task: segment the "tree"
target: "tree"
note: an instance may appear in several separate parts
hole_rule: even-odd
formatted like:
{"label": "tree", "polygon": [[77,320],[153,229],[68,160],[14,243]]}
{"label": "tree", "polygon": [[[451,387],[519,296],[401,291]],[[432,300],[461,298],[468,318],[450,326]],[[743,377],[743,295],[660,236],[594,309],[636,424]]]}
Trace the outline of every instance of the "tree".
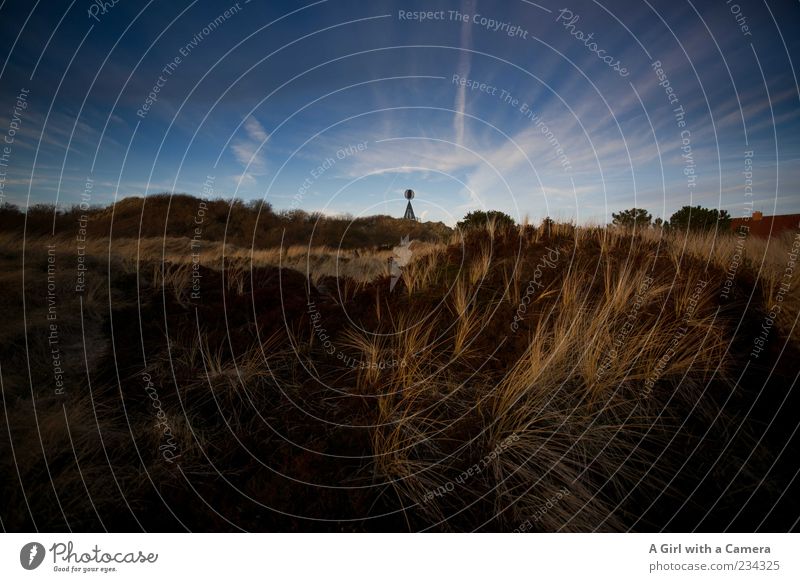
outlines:
{"label": "tree", "polygon": [[644,209],[635,207],[630,209],[622,211],[618,213],[612,213],[613,225],[625,228],[632,228],[636,227],[645,228],[651,224],[652,219],[652,215]]}
{"label": "tree", "polygon": [[308,213],[302,209],[296,208],[291,208],[293,209],[282,210],[279,215],[282,220],[295,223],[304,222],[308,221]]}
{"label": "tree", "polygon": [[260,213],[263,215],[269,215],[273,214],[273,207],[271,203],[263,199],[256,198],[249,201],[247,204],[248,209],[252,212]]}
{"label": "tree", "polygon": [[726,231],[730,230],[731,217],[726,210],[710,209],[698,205],[693,207],[689,206],[685,206],[673,214],[670,219],[670,225],[673,229],[678,230],[705,231],[717,228],[722,231]]}
{"label": "tree", "polygon": [[506,213],[494,210],[488,211],[472,211],[467,214],[462,221],[457,223],[457,227],[460,229],[485,228],[490,222],[494,222],[496,228],[501,229],[514,227],[515,223],[514,219]]}

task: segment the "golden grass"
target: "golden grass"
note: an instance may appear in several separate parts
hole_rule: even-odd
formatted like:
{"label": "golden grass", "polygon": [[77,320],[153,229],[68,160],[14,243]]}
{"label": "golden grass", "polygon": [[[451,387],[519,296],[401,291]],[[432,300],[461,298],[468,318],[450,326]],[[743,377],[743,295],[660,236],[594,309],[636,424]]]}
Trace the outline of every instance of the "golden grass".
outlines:
{"label": "golden grass", "polygon": [[[620,230],[559,224],[532,230],[519,259],[485,242],[501,238],[495,223],[483,233],[473,233],[463,266],[451,262],[448,252],[464,248],[460,233],[447,245],[412,242],[412,261],[403,268],[403,292],[392,293],[385,284],[393,251],[346,251],[324,247],[251,250],[208,242],[193,250],[188,239],[92,241],[86,254],[125,273],[139,273],[150,290],[167,290],[183,308],[189,306],[193,261],[225,273],[226,289],[239,296],[248,292],[251,268],[278,265],[303,273],[315,286],[326,277],[339,277],[339,293],[330,292],[331,302],[342,307],[356,301],[375,301],[363,311],[375,314],[376,329],[368,331],[347,323],[335,339],[337,349],[353,355],[359,364],[352,373],[334,366],[313,335],[293,331],[288,343],[276,335],[234,354],[228,343],[213,344],[194,333],[173,338],[169,357],[151,360],[151,374],[168,380],[176,372],[181,402],[197,407],[213,402],[241,426],[248,424],[245,400],[272,383],[297,388],[301,366],[322,384],[330,383],[357,397],[369,397],[367,420],[372,478],[386,484],[403,506],[416,507],[425,524],[445,527],[456,510],[460,521],[479,528],[485,516],[495,516],[497,528],[509,530],[528,520],[562,489],[570,493],[537,520],[539,530],[586,530],[593,523],[612,530],[624,527],[624,518],[614,513],[613,492],[624,491],[650,470],[653,460],[641,439],[663,439],[671,430],[655,404],[673,400],[694,403],[702,386],[711,376],[724,385],[730,382],[731,319],[719,316],[721,281],[736,256],[741,258],[735,278],[752,278],[754,298],[748,309],[767,310],[776,300],[792,238],[766,241],[750,237],[740,244],[730,235],[666,233],[651,228],[633,235]],[[83,465],[98,462],[84,401],[65,409],[78,423],[73,435],[76,460]],[[562,260],[544,269],[546,284],[535,288],[518,331],[509,328],[545,248],[558,248]],[[775,333],[799,339],[794,324],[800,304],[796,273],[783,299]],[[60,408],[50,408],[41,419],[51,448],[65,447]],[[172,414],[169,418],[184,450],[197,450],[199,437],[191,431],[192,421]],[[106,289],[96,277],[86,301],[95,318],[101,318]],[[41,262],[48,239],[27,241],[26,253],[32,263]],[[58,240],[59,261],[74,258],[74,241]],[[9,257],[20,243],[0,234],[0,245]],[[596,496],[595,481],[604,482],[611,493]],[[656,471],[649,477],[654,484],[668,477]],[[77,491],[79,481],[64,485]],[[151,448],[159,439],[149,435]]]}

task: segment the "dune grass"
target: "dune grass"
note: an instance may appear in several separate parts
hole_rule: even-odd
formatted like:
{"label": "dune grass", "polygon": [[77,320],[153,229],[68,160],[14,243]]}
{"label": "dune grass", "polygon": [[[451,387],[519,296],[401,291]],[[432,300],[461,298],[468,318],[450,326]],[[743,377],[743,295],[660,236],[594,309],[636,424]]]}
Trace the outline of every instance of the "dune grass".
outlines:
{"label": "dune grass", "polygon": [[[56,239],[58,317],[68,385],[66,399],[53,396],[43,294],[48,237],[26,241],[23,272],[19,240],[1,235],[8,309],[26,299],[27,328],[16,320],[5,328],[4,399],[14,456],[3,452],[3,472],[20,476],[9,498],[16,510],[3,516],[7,528],[31,524],[123,528],[142,521],[150,529],[229,529],[234,524],[250,529],[312,529],[338,523],[359,523],[356,529],[515,530],[525,523],[540,531],[655,529],[671,522],[646,509],[651,499],[678,506],[689,490],[705,490],[704,470],[724,464],[729,480],[748,495],[759,490],[758,466],[741,461],[739,449],[716,446],[738,425],[732,439],[772,462],[756,427],[747,427],[747,408],[724,406],[737,391],[754,332],[777,299],[794,239],[737,241],[732,235],[640,232],[557,224],[550,228],[488,229],[457,234],[447,243],[412,243],[412,257],[397,288],[389,289],[391,250],[345,250],[322,247],[253,250],[212,242],[193,249],[190,239],[94,240],[87,245],[89,290],[74,294],[74,240]],[[800,299],[796,274],[791,277],[768,342],[774,348],[753,367],[799,349],[796,325]],[[164,416],[159,420],[141,386],[143,371],[154,379]],[[202,268],[203,301],[192,299],[192,275]],[[165,425],[180,462],[164,461]],[[148,502],[170,507],[166,515],[154,516]],[[734,263],[732,293],[721,294]],[[115,507],[122,494],[133,507]],[[734,495],[719,510],[740,502]]]}

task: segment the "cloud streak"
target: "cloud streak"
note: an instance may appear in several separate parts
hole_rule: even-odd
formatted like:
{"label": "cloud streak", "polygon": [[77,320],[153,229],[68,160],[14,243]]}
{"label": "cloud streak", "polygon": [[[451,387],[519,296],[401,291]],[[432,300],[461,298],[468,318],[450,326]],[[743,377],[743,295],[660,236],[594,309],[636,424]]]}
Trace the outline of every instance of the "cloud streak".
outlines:
{"label": "cloud streak", "polygon": [[[461,22],[459,47],[462,49],[459,54],[457,71],[460,78],[468,78],[470,73],[471,65],[471,53],[469,52],[472,46],[472,23],[468,22]],[[464,114],[466,110],[466,86],[462,85],[457,85],[454,107],[456,113],[454,117],[455,142],[460,145],[464,143],[465,119]],[[477,6],[477,0],[463,0],[460,11],[464,14],[473,14]]]}
{"label": "cloud streak", "polygon": [[264,148],[270,137],[268,133],[260,122],[252,115],[245,120],[243,127],[246,137],[233,141],[230,147],[236,160],[244,169],[243,173],[234,176],[240,186],[254,186],[257,182],[256,177],[265,173],[267,166],[267,162]]}

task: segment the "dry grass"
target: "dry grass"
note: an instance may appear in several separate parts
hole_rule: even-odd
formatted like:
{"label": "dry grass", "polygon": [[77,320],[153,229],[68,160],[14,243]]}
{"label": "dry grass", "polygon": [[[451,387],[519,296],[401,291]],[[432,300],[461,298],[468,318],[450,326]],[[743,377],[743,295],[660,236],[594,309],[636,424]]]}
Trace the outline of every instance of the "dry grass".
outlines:
{"label": "dry grass", "polygon": [[[166,290],[168,317],[153,311],[135,313],[149,333],[147,372],[155,379],[185,463],[212,491],[221,473],[252,495],[264,494],[279,507],[292,507],[282,489],[325,480],[377,487],[367,505],[387,504],[409,529],[514,529],[536,517],[534,530],[622,530],[634,522],[629,494],[660,492],[682,460],[672,448],[666,460],[658,456],[681,434],[675,418],[688,409],[706,427],[729,414],[704,395],[732,392],[743,354],[753,338],[733,336],[738,321],[760,322],[778,295],[792,241],[747,239],[740,246],[732,236],[666,234],[653,229],[637,233],[562,224],[528,230],[524,242],[491,224],[484,231],[455,236],[449,245],[412,242],[412,262],[403,268],[401,291],[388,290],[390,251],[348,251],[326,248],[249,249],[204,243],[193,258],[189,239],[93,241],[86,252],[94,260],[90,290],[84,297],[85,316],[98,325],[110,317],[109,305],[144,309]],[[79,500],[92,490],[94,503],[107,508],[124,488],[127,498],[146,498],[140,491],[158,481],[177,505],[185,490],[171,468],[151,454],[160,444],[134,373],[122,374],[121,387],[107,383],[119,370],[106,367],[97,376],[106,382],[96,403],[78,398],[63,409],[56,399],[42,402],[39,420],[49,461],[61,459],[54,485]],[[304,287],[288,290],[278,311],[276,295],[260,296],[255,321],[222,320],[222,304],[196,306],[191,297],[193,261],[221,277],[228,302],[264,291],[250,288],[252,272],[278,265],[298,272],[318,290],[322,324],[332,339],[331,350],[309,327],[306,306],[286,307]],[[800,304],[796,273],[783,299],[772,343],[799,340],[794,324]],[[124,449],[110,465],[119,469],[124,485],[112,487],[97,437],[99,429]],[[36,442],[26,408],[18,403],[10,421],[17,447]],[[26,258],[31,280],[40,280],[48,239],[27,241]],[[136,300],[117,289],[100,275],[107,271],[139,278]],[[288,442],[338,458],[319,470],[305,456],[291,457]],[[723,302],[719,291],[732,262],[737,255],[736,297]],[[57,240],[58,263],[74,262],[74,240]],[[20,243],[0,234],[0,246],[9,265]],[[19,466],[26,479],[42,471],[43,458]],[[73,303],[64,303],[64,326],[78,327]],[[70,270],[60,271],[60,295],[69,300]],[[63,510],[92,524],[84,503]],[[322,293],[326,277],[337,277],[339,293]],[[126,447],[130,439],[151,456],[142,461]],[[555,247],[560,261],[549,267],[539,263]],[[128,391],[125,414],[111,402]],[[540,510],[561,491],[569,491],[545,513]],[[75,476],[105,484],[102,494]],[[325,514],[334,518],[338,508],[326,497]],[[336,313],[358,311],[359,324]],[[28,492],[49,498],[44,484]],[[98,403],[109,408],[101,418],[93,415]],[[342,353],[354,359],[356,366],[341,365]],[[159,338],[169,337],[169,350],[157,347]],[[8,341],[19,341],[19,330],[6,332]],[[278,481],[272,472],[289,475],[292,482]],[[29,301],[29,308],[43,309],[40,298]],[[40,337],[29,349],[46,349]],[[519,329],[510,328],[519,313]]]}

